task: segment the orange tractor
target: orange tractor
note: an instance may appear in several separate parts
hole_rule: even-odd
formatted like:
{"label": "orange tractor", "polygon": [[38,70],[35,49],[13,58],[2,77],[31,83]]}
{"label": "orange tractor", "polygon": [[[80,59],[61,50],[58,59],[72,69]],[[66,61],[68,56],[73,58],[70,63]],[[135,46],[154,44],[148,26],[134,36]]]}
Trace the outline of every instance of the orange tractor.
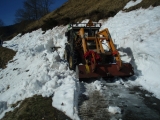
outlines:
{"label": "orange tractor", "polygon": [[[118,77],[128,77],[134,75],[134,72],[132,67],[130,63],[122,63],[119,52],[117,50],[113,42],[110,34],[107,28],[101,31],[99,31],[100,27],[101,27],[101,23],[93,23],[91,20],[87,23],[70,24],[70,30],[68,30],[65,34],[66,37],[67,35],[67,41],[68,41],[65,45],[65,58],[68,62],[69,63],[69,67],[71,70],[75,70],[79,79],[94,78],[98,78],[102,77],[104,78],[117,76]],[[105,50],[103,46],[105,45],[108,46],[108,50]]]}

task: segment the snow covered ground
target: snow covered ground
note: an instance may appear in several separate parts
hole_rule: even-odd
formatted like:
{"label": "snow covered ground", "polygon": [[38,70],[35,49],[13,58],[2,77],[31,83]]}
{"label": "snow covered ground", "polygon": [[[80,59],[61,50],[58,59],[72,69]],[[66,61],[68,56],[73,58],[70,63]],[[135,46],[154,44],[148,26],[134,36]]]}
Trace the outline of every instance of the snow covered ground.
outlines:
{"label": "snow covered ground", "polygon": [[[15,103],[20,100],[24,100],[25,98],[30,97],[36,94],[41,95],[45,97],[52,96],[53,101],[52,105],[63,112],[70,117],[77,120],[79,119],[77,112],[77,108],[79,91],[79,83],[75,76],[74,72],[69,70],[66,63],[63,58],[64,45],[66,41],[64,34],[67,29],[67,26],[59,26],[45,32],[40,29],[26,34],[21,36],[20,34],[12,39],[5,44],[5,47],[11,48],[17,52],[16,56],[8,64],[6,69],[0,71],[0,118],[2,118],[5,112],[11,109],[11,104]],[[135,85],[142,85],[144,89],[146,89],[154,94],[158,98],[160,99],[160,73],[159,75],[160,67],[160,53],[159,49],[160,45],[160,6],[154,8],[152,7],[145,9],[141,9],[134,11],[128,12],[128,13],[121,11],[115,16],[106,20],[99,20],[103,24],[101,29],[108,28],[113,39],[116,45],[122,56],[122,60],[127,62],[131,62],[134,68],[135,73],[135,77],[128,78],[128,83]],[[108,111],[115,111],[114,107],[110,107]],[[56,50],[54,46],[61,47]]]}
{"label": "snow covered ground", "polygon": [[[160,67],[159,69],[160,63],[160,53],[159,49],[160,45],[160,6],[156,7],[155,8],[151,7],[147,9],[141,9],[127,13],[121,11],[114,17],[107,20],[105,20],[101,21],[103,25],[101,29],[108,28],[113,39],[117,45],[119,50],[128,54],[126,58],[126,56],[124,56],[124,61],[126,61],[130,56],[131,61],[130,61],[134,68],[136,77],[132,83],[135,84],[139,84],[143,86],[144,88],[153,93],[156,97],[160,99],[160,73],[159,75]],[[132,81],[132,78],[127,79]],[[123,61],[123,56],[122,59]]]}
{"label": "snow covered ground", "polygon": [[[17,51],[16,56],[11,60],[6,69],[0,71],[0,77],[0,114],[3,115],[3,111],[9,109],[11,104],[15,103],[20,100],[24,100],[25,98],[30,97],[36,94],[41,95],[45,97],[53,96],[53,101],[52,105],[58,109],[66,113],[69,117],[73,118],[78,119],[77,114],[77,101],[79,89],[78,84],[79,80],[75,78],[75,73],[69,70],[66,63],[63,59],[63,54],[64,46],[66,39],[64,33],[68,27],[56,27],[52,29],[54,30],[49,30],[45,33],[40,29],[31,33],[28,33],[22,36],[20,35],[17,36],[10,41],[7,42],[6,46]],[[59,49],[55,50],[55,46],[61,47]]]}
{"label": "snow covered ground", "polygon": [[125,9],[127,9],[138,4],[142,2],[142,0],[135,0],[137,1],[130,0],[132,1],[128,2],[124,8]]}

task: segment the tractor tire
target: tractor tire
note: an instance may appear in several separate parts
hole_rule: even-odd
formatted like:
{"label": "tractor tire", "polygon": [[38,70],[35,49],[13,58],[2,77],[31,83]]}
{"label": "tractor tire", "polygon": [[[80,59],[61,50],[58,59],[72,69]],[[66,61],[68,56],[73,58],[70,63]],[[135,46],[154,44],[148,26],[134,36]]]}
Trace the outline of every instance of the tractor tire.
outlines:
{"label": "tractor tire", "polygon": [[65,44],[64,59],[64,60],[69,61],[70,48],[71,47],[67,44]]}
{"label": "tractor tire", "polygon": [[74,56],[75,55],[70,53],[69,58],[69,62],[68,60],[70,70],[75,70],[77,62],[76,59],[76,57]]}
{"label": "tractor tire", "polygon": [[68,55],[66,49],[64,52],[64,60],[68,61]]}
{"label": "tractor tire", "polygon": [[69,65],[69,69],[71,70],[75,70],[77,63],[77,56],[75,51],[73,51],[75,52],[71,51],[71,49],[70,45],[66,45],[64,53],[64,60],[66,60],[67,61]]}
{"label": "tractor tire", "polygon": [[79,79],[79,72],[78,65],[76,65],[76,69],[75,70],[76,74],[75,78],[76,76],[76,79]]}

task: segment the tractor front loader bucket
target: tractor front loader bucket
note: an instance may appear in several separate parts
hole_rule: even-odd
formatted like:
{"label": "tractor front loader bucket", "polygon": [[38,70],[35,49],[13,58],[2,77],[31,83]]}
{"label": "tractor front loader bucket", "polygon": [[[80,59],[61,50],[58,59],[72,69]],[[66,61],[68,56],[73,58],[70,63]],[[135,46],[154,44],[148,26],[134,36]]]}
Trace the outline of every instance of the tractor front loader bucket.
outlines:
{"label": "tractor front loader bucket", "polygon": [[130,63],[123,63],[123,67],[119,70],[118,71],[117,64],[105,64],[107,65],[100,64],[96,65],[96,69],[93,73],[91,70],[92,69],[90,65],[87,68],[86,65],[78,65],[78,68],[77,75],[79,78],[80,79],[96,78],[100,78],[103,77],[101,78],[117,77],[128,77],[134,75],[134,72],[132,67]]}

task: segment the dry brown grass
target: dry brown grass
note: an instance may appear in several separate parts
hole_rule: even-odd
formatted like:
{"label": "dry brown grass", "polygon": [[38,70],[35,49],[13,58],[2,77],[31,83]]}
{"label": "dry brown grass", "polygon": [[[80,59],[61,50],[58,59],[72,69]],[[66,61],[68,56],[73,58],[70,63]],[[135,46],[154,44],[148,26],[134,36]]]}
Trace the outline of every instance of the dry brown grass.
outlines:
{"label": "dry brown grass", "polygon": [[[15,32],[7,36],[11,36],[8,38],[10,38],[14,36],[20,32],[24,33],[29,32],[30,32],[39,28],[42,28],[43,30],[47,30],[52,28],[57,25],[65,25],[72,22],[76,22],[79,21],[79,22],[85,19],[90,19],[94,21],[98,21],[100,19],[106,19],[115,15],[121,10],[123,10],[124,6],[131,0],[68,0],[66,3],[56,10],[50,13],[38,20],[30,23],[26,23],[21,25],[17,31],[16,27],[13,27],[15,28],[11,30]],[[142,2],[137,5],[125,10],[125,11],[129,12],[129,11],[137,9],[141,7],[144,8],[148,8],[151,4],[152,6],[156,6],[160,5],[160,0],[143,0]],[[9,30],[11,29],[10,27]]]}
{"label": "dry brown grass", "polygon": [[[60,25],[63,24],[63,25],[67,24],[71,22],[75,22],[79,21],[79,22],[85,19],[92,19],[93,21],[97,21],[101,19],[106,19],[113,16],[118,12],[121,10],[123,10],[124,6],[131,0],[80,0],[78,1],[74,0],[70,0],[67,2],[61,7],[45,16],[39,20],[27,26],[26,31],[28,31],[36,29],[42,27],[43,30],[47,30],[47,29],[51,28],[56,25]],[[148,8],[151,4],[152,6],[156,6],[160,5],[160,1],[158,0],[143,0],[141,3],[126,10],[127,12],[133,10],[137,9],[141,7],[144,8]],[[53,24],[51,24],[47,25],[48,22],[45,21],[49,21],[50,24],[53,20]],[[48,27],[49,26],[51,27]]]}
{"label": "dry brown grass", "polygon": [[23,29],[24,31],[24,27],[25,29],[27,25],[33,21],[23,21],[23,22],[16,24],[8,26],[0,27],[0,35],[2,35],[2,38],[5,42],[5,40],[9,40],[16,36],[17,34],[22,33]]}
{"label": "dry brown grass", "polygon": [[0,68],[5,68],[9,60],[13,59],[14,55],[15,57],[16,52],[10,49],[2,47],[0,47]]}
{"label": "dry brown grass", "polygon": [[74,0],[70,0],[67,2],[61,7],[45,16],[39,20],[29,25],[28,26],[26,30],[27,31],[33,29],[38,28],[42,26],[46,26],[44,25],[48,23],[44,22],[48,20],[51,18],[52,18],[53,22],[56,22],[56,25],[64,24],[68,24],[70,22],[74,22],[81,21],[84,19],[91,19],[94,21],[98,21],[98,20],[103,18],[107,18],[111,16],[113,16],[124,7],[129,0],[82,0],[78,1]]}
{"label": "dry brown grass", "polygon": [[[61,112],[55,108],[53,107],[52,106],[52,97],[50,97],[46,98],[39,95],[39,96],[36,95],[30,98],[25,99],[18,108],[14,109],[14,111],[13,112],[9,112],[5,114],[4,118],[1,119],[3,120],[71,120],[70,118],[66,116],[63,112]],[[19,102],[17,103],[13,105],[12,106],[12,107],[16,107],[17,106]]]}

